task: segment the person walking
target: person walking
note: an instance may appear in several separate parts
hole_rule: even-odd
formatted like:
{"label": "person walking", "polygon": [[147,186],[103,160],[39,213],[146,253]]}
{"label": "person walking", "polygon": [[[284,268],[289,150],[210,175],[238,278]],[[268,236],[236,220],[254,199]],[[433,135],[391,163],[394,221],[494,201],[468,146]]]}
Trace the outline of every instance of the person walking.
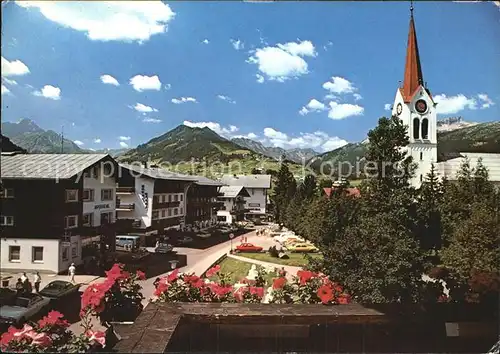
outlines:
{"label": "person walking", "polygon": [[18,278],[16,283],[15,286],[17,293],[20,294],[24,292],[24,284],[21,278]]}
{"label": "person walking", "polygon": [[72,283],[75,283],[75,278],[76,268],[74,263],[71,263],[70,267],[68,269],[68,274]]}
{"label": "person walking", "polygon": [[20,279],[21,279],[22,283],[24,283],[28,278],[25,272],[23,272],[23,273]]}
{"label": "person walking", "polygon": [[39,293],[40,289],[41,277],[38,271],[37,271],[34,276],[34,285],[36,293]]}

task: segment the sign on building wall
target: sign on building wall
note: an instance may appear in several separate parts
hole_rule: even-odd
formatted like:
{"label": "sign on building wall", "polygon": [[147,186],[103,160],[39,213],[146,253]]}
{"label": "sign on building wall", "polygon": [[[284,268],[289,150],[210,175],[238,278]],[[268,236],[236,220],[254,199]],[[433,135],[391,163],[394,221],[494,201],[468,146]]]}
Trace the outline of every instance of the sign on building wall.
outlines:
{"label": "sign on building wall", "polygon": [[95,210],[106,209],[110,208],[110,204],[99,204],[94,206]]}

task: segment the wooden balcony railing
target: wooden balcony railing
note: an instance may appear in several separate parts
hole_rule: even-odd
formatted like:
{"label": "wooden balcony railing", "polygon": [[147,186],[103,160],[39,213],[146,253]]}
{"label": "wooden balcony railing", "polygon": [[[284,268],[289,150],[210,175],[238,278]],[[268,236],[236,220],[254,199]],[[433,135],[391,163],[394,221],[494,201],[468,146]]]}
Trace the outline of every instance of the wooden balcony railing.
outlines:
{"label": "wooden balcony railing", "polygon": [[117,187],[116,189],[116,193],[119,194],[130,194],[135,192],[135,188],[133,187]]}

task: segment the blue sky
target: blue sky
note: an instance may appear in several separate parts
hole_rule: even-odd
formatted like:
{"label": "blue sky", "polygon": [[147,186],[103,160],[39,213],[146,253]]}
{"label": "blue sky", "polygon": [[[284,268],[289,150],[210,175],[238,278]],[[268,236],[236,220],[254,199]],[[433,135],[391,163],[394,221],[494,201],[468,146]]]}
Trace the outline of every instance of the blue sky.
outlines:
{"label": "blue sky", "polygon": [[[389,114],[385,106],[393,102],[398,83],[403,77],[409,18],[409,4],[405,2],[288,2],[281,3],[199,2],[127,2],[47,3],[12,1],[2,5],[2,119],[9,122],[28,117],[45,129],[60,131],[63,124],[66,136],[87,149],[134,147],[183,123],[209,127],[227,137],[248,136],[266,144],[285,147],[311,147],[318,151],[331,150],[343,144],[362,140],[381,116]],[[500,8],[492,2],[461,3],[443,2],[415,2],[415,20],[425,80],[439,105],[439,118],[461,115],[468,121],[484,122],[499,119],[500,78]]]}

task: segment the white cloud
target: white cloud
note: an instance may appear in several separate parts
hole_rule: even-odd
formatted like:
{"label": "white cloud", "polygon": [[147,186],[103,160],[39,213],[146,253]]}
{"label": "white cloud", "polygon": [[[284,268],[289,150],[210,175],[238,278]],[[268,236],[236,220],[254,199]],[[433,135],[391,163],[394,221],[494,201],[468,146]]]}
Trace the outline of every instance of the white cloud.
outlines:
{"label": "white cloud", "polygon": [[444,94],[440,94],[433,97],[434,100],[437,104],[436,108],[438,114],[452,114],[457,113],[465,109],[470,109],[472,110],[477,109],[477,101],[472,97],[467,97],[463,94],[459,94],[454,96],[447,96]]}
{"label": "white cloud", "polygon": [[323,48],[326,52],[328,49],[328,47],[330,47],[334,44],[330,41],[325,45],[324,44]]}
{"label": "white cloud", "polygon": [[361,100],[363,98],[362,95],[361,95],[358,93],[354,93],[353,96],[355,100],[356,101]]}
{"label": "white cloud", "polygon": [[264,77],[261,75],[260,74],[256,74],[257,82],[259,83],[263,83],[264,81]]}
{"label": "white cloud", "polygon": [[304,75],[308,73],[308,63],[302,58],[305,56],[313,57],[317,55],[313,44],[309,41],[304,41],[300,42],[291,42],[283,44],[278,44],[274,47],[269,46],[257,49],[246,62],[257,65],[260,73],[256,80],[260,83],[265,79],[281,82]]}
{"label": "white cloud", "polygon": [[495,104],[489,97],[488,95],[483,93],[484,94],[479,94],[477,95],[481,103],[481,109],[484,109],[489,108]]}
{"label": "white cloud", "polygon": [[255,135],[257,134],[250,132],[252,133],[247,134],[247,137],[250,139],[255,139],[259,136],[257,135]]}
{"label": "white cloud", "polygon": [[3,77],[16,76],[21,76],[30,73],[29,69],[22,61],[18,60],[9,61],[3,57],[1,57],[1,74]]}
{"label": "white cloud", "polygon": [[127,136],[120,136],[119,139],[121,141],[130,141],[131,139],[131,137]]}
{"label": "white cloud", "polygon": [[99,138],[95,138],[94,141],[94,143],[98,144],[101,143],[101,139]]}
{"label": "white cloud", "polygon": [[226,127],[221,126],[219,123],[213,122],[198,122],[184,121],[183,124],[189,127],[195,127],[202,128],[207,127],[223,137],[230,138],[235,137],[234,133],[238,131],[240,129],[239,128],[233,125]]}
{"label": "white cloud", "polygon": [[171,84],[168,84],[168,83],[164,85],[164,89],[166,90],[170,90],[171,88]]}
{"label": "white cloud", "polygon": [[209,40],[208,39],[204,39],[202,42],[202,43],[207,44],[209,44]]}
{"label": "white cloud", "polygon": [[1,87],[1,95],[8,94],[10,93],[10,91],[6,86],[2,84]]}
{"label": "white cloud", "polygon": [[77,140],[76,140],[74,141],[73,141],[76,145],[81,146],[85,144],[81,141]]}
{"label": "white cloud", "polygon": [[329,136],[326,132],[318,131],[311,133],[300,133],[300,135],[296,137],[291,137],[284,133],[268,127],[264,129],[264,134],[265,138],[263,142],[275,146],[288,149],[293,148],[311,148],[320,152],[332,150],[347,144],[347,141],[338,137]]}
{"label": "white cloud", "polygon": [[388,103],[384,105],[384,110],[389,111],[391,110],[392,105]]}
{"label": "white cloud", "polygon": [[352,116],[358,116],[364,114],[364,108],[358,105],[349,104],[345,103],[339,103],[333,101],[329,102],[330,109],[329,107],[328,117],[335,120],[340,120]]}
{"label": "white cloud", "polygon": [[113,86],[118,86],[120,85],[116,78],[110,75],[105,74],[100,77],[102,83],[106,84],[115,85]]}
{"label": "white cloud", "polygon": [[315,99],[311,99],[309,103],[305,106],[300,109],[299,114],[304,115],[305,115],[312,112],[318,112],[326,110],[327,108],[324,103],[321,102]]}
{"label": "white cloud", "polygon": [[238,39],[239,40],[230,39],[231,44],[233,45],[234,49],[239,50],[244,49],[244,43],[242,42]]}
{"label": "white cloud", "polygon": [[129,145],[126,143],[122,141],[119,142],[120,147],[124,148],[128,148]]}
{"label": "white cloud", "polygon": [[130,79],[130,83],[136,91],[141,92],[147,90],[160,90],[162,85],[160,80],[158,76],[157,75],[151,76],[140,75],[136,75]]}
{"label": "white cloud", "polygon": [[259,136],[258,135],[252,132],[251,132],[247,134],[240,134],[232,136],[231,138],[242,138],[251,139],[255,139]]}
{"label": "white cloud", "polygon": [[20,6],[26,8],[36,8],[48,19],[64,27],[83,32],[92,40],[105,41],[134,41],[143,42],[148,40],[154,35],[167,32],[169,22],[174,18],[175,14],[168,5],[160,1],[105,1],[99,2],[81,1],[77,2],[49,1],[15,1]]}
{"label": "white cloud", "polygon": [[53,85],[46,85],[40,90],[35,91],[34,90],[33,95],[43,97],[54,100],[60,100],[61,90],[60,88],[52,86]]}
{"label": "white cloud", "polygon": [[161,121],[160,119],[152,118],[145,118],[144,117],[143,122],[148,123],[160,123]]}
{"label": "white cloud", "polygon": [[224,95],[218,95],[217,97],[222,100],[230,103],[235,104],[236,102],[229,97]]}
{"label": "white cloud", "polygon": [[141,103],[136,103],[136,105],[134,106],[129,106],[139,112],[145,113],[154,112],[158,112],[158,109],[145,105]]}
{"label": "white cloud", "polygon": [[348,80],[344,78],[340,77],[334,77],[336,76],[332,77],[330,81],[326,82],[323,84],[323,88],[329,91],[330,93],[335,94],[340,94],[351,93],[355,91],[356,89],[352,83]]}
{"label": "white cloud", "polygon": [[172,103],[177,104],[187,103],[190,102],[195,103],[198,101],[195,98],[191,97],[181,97],[179,98],[175,98],[171,100]]}
{"label": "white cloud", "polygon": [[2,77],[2,82],[9,85],[13,85],[14,86],[18,84],[17,81],[9,79],[5,77]]}

